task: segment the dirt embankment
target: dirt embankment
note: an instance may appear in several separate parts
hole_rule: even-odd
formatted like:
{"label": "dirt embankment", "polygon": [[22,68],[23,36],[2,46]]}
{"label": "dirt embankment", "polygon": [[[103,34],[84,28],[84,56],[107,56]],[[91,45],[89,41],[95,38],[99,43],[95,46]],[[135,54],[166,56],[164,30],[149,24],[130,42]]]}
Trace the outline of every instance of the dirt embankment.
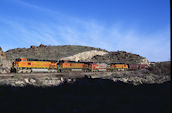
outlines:
{"label": "dirt embankment", "polygon": [[11,65],[12,65],[10,61],[6,59],[6,55],[3,51],[1,47],[0,48],[0,73],[9,73],[10,71]]}
{"label": "dirt embankment", "polygon": [[22,74],[0,74],[0,85],[6,85],[17,86],[21,86],[21,87],[29,85],[38,86],[57,86],[61,84],[66,82],[67,83],[75,82],[77,78],[82,78],[86,76],[92,79],[96,79],[97,78],[111,80],[115,82],[119,81],[135,85],[146,84],[154,84],[156,83],[161,84],[165,82],[170,81],[170,75],[160,74],[155,74],[150,71],[147,69],[141,69],[143,70],[131,71],[112,72],[79,72],[61,73],[40,73]]}

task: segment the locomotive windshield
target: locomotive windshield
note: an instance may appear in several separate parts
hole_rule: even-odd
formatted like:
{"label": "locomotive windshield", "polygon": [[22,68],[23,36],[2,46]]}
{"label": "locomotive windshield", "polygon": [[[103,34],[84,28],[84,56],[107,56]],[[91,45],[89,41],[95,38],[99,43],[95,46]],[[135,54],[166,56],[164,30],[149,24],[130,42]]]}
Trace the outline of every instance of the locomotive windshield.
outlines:
{"label": "locomotive windshield", "polygon": [[19,59],[14,60],[17,61],[21,61],[21,59],[17,58]]}

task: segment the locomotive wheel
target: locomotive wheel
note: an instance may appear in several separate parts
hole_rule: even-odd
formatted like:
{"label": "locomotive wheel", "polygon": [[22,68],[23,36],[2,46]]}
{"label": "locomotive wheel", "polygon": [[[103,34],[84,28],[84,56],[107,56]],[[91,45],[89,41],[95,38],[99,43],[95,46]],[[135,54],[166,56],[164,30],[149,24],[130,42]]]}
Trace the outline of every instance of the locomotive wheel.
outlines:
{"label": "locomotive wheel", "polygon": [[28,69],[25,69],[25,73],[28,73]]}
{"label": "locomotive wheel", "polygon": [[23,73],[28,73],[28,71],[29,70],[25,69],[24,68]]}
{"label": "locomotive wheel", "polygon": [[22,73],[22,70],[20,69],[16,71],[18,72],[16,73]]}
{"label": "locomotive wheel", "polygon": [[23,68],[22,73],[26,73],[26,69],[24,69]]}
{"label": "locomotive wheel", "polygon": [[11,68],[10,72],[12,73],[16,73],[17,72],[16,68]]}
{"label": "locomotive wheel", "polygon": [[31,73],[31,69],[26,69],[26,73]]}
{"label": "locomotive wheel", "polygon": [[57,71],[54,69],[51,71],[54,73]]}
{"label": "locomotive wheel", "polygon": [[62,69],[59,69],[59,72],[62,72]]}
{"label": "locomotive wheel", "polygon": [[28,73],[31,73],[31,69],[28,69]]}

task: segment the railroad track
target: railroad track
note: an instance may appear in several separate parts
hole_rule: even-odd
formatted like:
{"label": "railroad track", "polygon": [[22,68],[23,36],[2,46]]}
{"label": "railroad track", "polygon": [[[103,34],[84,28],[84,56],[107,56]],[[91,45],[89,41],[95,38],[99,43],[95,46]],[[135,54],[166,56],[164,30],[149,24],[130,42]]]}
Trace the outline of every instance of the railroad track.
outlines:
{"label": "railroad track", "polygon": [[68,77],[73,78],[77,78],[84,77],[86,75],[90,76],[94,76],[95,74],[99,74],[103,73],[101,74],[106,73],[110,73],[108,72],[65,72],[61,73],[10,73],[0,74],[0,79],[11,78],[12,78],[19,75],[25,77],[61,77],[70,78]]}

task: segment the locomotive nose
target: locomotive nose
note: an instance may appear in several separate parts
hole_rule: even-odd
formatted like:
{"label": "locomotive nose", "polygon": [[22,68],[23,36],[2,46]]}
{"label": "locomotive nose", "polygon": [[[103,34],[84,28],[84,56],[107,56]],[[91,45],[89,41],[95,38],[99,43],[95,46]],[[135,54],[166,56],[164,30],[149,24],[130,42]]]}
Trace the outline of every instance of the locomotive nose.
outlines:
{"label": "locomotive nose", "polygon": [[18,67],[19,63],[17,62],[13,62],[13,66],[16,67]]}

